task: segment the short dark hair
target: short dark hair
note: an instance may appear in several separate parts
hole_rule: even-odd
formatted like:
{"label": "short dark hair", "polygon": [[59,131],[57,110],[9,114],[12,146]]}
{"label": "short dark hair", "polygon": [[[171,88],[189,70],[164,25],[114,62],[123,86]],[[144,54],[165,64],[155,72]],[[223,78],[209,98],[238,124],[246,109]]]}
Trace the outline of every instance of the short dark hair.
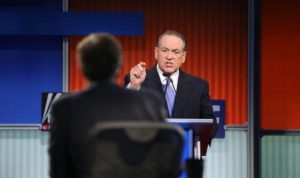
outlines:
{"label": "short dark hair", "polygon": [[179,38],[183,41],[184,45],[183,49],[185,52],[187,43],[185,36],[179,32],[174,30],[168,30],[166,31],[159,36],[157,40],[157,47],[159,47],[159,43],[161,39],[162,38],[167,35],[170,35],[175,36]]}
{"label": "short dark hair", "polygon": [[78,58],[81,64],[82,68],[84,74],[88,80],[96,82],[102,80],[109,79],[116,75],[116,73],[120,66],[122,62],[122,51],[121,46],[118,40],[112,35],[108,33],[95,33],[89,35],[79,42],[77,46]]}

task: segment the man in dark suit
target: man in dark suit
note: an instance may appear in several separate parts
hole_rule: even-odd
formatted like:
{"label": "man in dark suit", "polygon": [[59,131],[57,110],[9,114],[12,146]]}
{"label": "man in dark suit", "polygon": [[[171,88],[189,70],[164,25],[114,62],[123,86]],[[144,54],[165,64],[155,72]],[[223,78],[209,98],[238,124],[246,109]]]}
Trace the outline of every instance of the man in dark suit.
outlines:
{"label": "man in dark suit", "polygon": [[[182,71],[179,67],[185,62],[186,54],[186,39],[182,34],[176,31],[167,31],[159,36],[155,50],[155,58],[158,63],[149,70],[146,70],[146,63],[142,62],[131,68],[129,76],[125,76],[125,86],[131,89],[143,91],[145,89],[151,89],[160,93],[161,98],[165,98],[165,106],[168,111],[168,117],[173,118],[213,118],[215,123],[211,133],[211,139],[216,131],[216,121],[214,116],[209,94],[209,86],[208,82],[198,77],[193,76]],[[192,159],[187,161],[187,169],[189,177],[194,178],[201,178],[203,171],[203,159],[197,160]],[[201,142],[210,143],[211,140],[206,140],[207,137],[201,137]],[[200,139],[198,134],[196,133],[194,140],[196,142]]]}
{"label": "man in dark suit", "polygon": [[[125,85],[129,88],[137,90],[152,89],[160,93],[161,97],[165,98],[165,107],[169,110],[168,117],[175,118],[214,118],[212,107],[209,94],[209,87],[208,82],[198,77],[193,76],[182,71],[179,67],[185,62],[186,54],[186,40],[183,35],[176,31],[166,31],[165,33],[161,34],[157,41],[157,45],[155,48],[155,57],[157,64],[147,71],[145,67],[147,63],[141,62],[135,66],[130,71],[130,75],[125,78]],[[168,92],[166,85],[170,83],[170,87],[173,91],[173,95],[175,95],[175,101],[168,98]]]}
{"label": "man in dark suit", "polygon": [[91,169],[93,165],[93,144],[89,142],[89,133],[92,127],[97,123],[107,121],[121,121],[125,120],[138,121],[164,121],[165,116],[165,109],[160,98],[152,93],[146,92],[142,93],[125,89],[117,86],[115,82],[122,64],[122,58],[121,47],[118,41],[110,34],[103,33],[99,34],[92,34],[82,40],[77,47],[79,63],[81,64],[83,73],[90,82],[90,87],[84,91],[61,99],[54,104],[52,108],[52,123],[49,152],[50,156],[50,174],[51,178],[85,178],[91,175]]}

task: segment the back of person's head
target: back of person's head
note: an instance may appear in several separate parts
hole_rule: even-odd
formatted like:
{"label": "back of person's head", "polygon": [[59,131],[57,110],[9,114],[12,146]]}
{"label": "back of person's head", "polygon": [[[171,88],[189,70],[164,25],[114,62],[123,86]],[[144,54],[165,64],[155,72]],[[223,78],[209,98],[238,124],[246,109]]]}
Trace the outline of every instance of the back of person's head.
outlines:
{"label": "back of person's head", "polygon": [[122,63],[122,51],[121,46],[118,40],[112,35],[108,33],[95,33],[87,36],[77,45],[78,59],[83,71],[83,73],[88,80],[94,82],[115,78],[118,74]]}

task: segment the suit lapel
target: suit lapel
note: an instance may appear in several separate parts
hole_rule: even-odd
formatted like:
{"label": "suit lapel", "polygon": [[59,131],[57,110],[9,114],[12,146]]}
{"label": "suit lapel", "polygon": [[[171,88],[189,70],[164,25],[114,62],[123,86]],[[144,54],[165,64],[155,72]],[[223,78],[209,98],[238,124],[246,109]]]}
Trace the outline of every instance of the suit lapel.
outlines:
{"label": "suit lapel", "polygon": [[[184,110],[184,106],[192,88],[191,82],[188,77],[184,72],[180,70],[178,81],[178,84],[176,93],[175,102],[172,114],[172,118],[183,117]],[[142,85],[142,88],[150,88],[155,90],[160,93],[160,94],[165,102],[165,106],[167,110],[167,102],[166,104],[165,96],[161,82],[155,64],[155,66],[150,69],[147,73],[146,78]],[[170,117],[169,114],[168,117]]]}
{"label": "suit lapel", "polygon": [[180,70],[180,72],[178,82],[177,90],[176,94],[174,107],[173,110],[172,117],[176,118],[179,117],[185,117],[183,116],[184,110],[184,106],[190,93],[191,93],[192,86],[190,81],[188,77],[185,73]]}
{"label": "suit lapel", "polygon": [[[164,103],[166,110],[167,111],[168,111],[167,103],[166,102],[165,97],[165,93],[163,89],[163,87],[156,68],[156,65],[150,69],[147,73],[146,78],[142,85],[142,88],[154,89],[156,91],[160,94],[164,102]],[[170,116],[168,112],[167,113],[167,115],[170,119]]]}
{"label": "suit lapel", "polygon": [[155,90],[161,94],[163,97],[164,95],[164,93],[162,85],[156,68],[156,65],[150,69],[147,73],[145,81],[143,82],[142,87],[146,88],[150,88]]}

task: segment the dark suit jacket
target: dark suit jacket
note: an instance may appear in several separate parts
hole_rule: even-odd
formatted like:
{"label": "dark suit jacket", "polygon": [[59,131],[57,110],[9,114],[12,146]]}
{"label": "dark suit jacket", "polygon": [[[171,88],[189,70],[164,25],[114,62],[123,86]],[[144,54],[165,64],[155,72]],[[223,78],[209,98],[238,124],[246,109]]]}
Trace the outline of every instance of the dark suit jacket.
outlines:
{"label": "dark suit jacket", "polygon": [[52,117],[53,119],[51,131],[49,152],[50,156],[50,174],[52,178],[86,178],[90,176],[90,170],[92,165],[93,151],[94,146],[90,143],[88,138],[90,130],[96,123],[104,121],[120,121],[124,120],[145,121],[164,121],[166,111],[159,97],[148,92],[143,93],[127,90],[109,82],[102,82],[85,91],[74,95],[68,96],[58,101],[53,105],[52,112]]}
{"label": "dark suit jacket", "polygon": [[[214,118],[212,107],[209,94],[209,87],[208,82],[204,80],[194,76],[188,74],[180,70],[179,75],[178,84],[176,93],[175,102],[172,115],[172,118]],[[148,69],[145,81],[143,82],[140,90],[148,89],[152,89],[160,93],[161,97],[165,99],[165,96],[161,82],[155,65],[149,71]],[[125,85],[129,84],[129,75],[125,79]],[[165,101],[165,107],[167,107]]]}

